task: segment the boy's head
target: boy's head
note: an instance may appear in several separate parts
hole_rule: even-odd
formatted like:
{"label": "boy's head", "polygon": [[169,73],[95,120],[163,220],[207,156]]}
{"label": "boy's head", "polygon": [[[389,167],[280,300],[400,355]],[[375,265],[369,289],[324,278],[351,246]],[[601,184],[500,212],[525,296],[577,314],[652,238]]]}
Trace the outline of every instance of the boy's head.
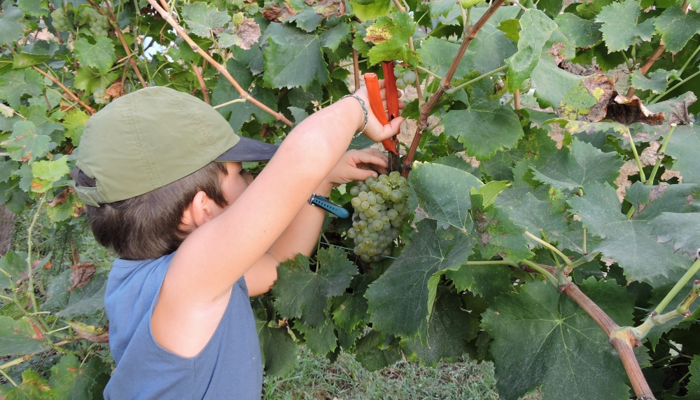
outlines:
{"label": "boy's head", "polygon": [[88,119],[78,151],[77,168],[74,174],[77,192],[82,201],[88,205],[88,218],[95,236],[101,244],[114,248],[121,257],[131,259],[156,258],[174,251],[186,235],[179,227],[180,217],[198,191],[203,191],[220,205],[226,205],[219,187],[221,175],[227,171],[221,162],[265,161],[270,159],[276,150],[276,146],[236,135],[226,120],[209,105],[190,95],[163,87],[154,87],[137,91],[117,99]]}

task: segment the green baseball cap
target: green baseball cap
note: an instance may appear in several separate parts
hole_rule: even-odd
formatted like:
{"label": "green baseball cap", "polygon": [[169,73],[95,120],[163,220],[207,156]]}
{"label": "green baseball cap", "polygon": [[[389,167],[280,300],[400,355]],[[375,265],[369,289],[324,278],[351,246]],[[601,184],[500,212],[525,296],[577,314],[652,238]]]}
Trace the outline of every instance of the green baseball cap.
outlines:
{"label": "green baseball cap", "polygon": [[226,162],[265,161],[270,159],[277,150],[277,146],[237,135],[227,121],[212,107],[194,96],[165,87],[148,87],[118,98],[88,119],[79,145],[76,165],[88,176],[96,180],[96,187],[76,186],[76,191],[83,202],[93,206],[128,199],[159,188],[186,176],[214,161]]}

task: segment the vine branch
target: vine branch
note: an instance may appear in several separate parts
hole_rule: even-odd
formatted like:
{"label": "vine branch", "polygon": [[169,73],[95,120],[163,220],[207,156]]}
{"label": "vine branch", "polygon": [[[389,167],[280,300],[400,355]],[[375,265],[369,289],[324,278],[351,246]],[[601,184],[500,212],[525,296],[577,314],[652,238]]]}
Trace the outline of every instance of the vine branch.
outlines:
{"label": "vine branch", "polygon": [[200,86],[201,91],[205,102],[208,104],[210,104],[209,92],[207,88],[202,75],[202,71],[193,63],[192,62],[191,68],[195,75]]}
{"label": "vine branch", "polygon": [[462,59],[467,49],[476,36],[478,32],[495,13],[505,0],[494,0],[481,18],[474,25],[470,27],[446,75],[442,80],[438,89],[431,97],[428,102],[421,107],[420,115],[415,134],[409,150],[403,162],[402,175],[407,177],[419,143],[422,135],[428,126],[428,117],[444,92],[449,88],[458,66]]}
{"label": "vine branch", "polygon": [[191,47],[195,51],[199,54],[220,72],[234,87],[239,93],[241,98],[249,101],[263,110],[289,126],[295,125],[285,117],[282,113],[276,112],[264,104],[252,97],[239,84],[231,75],[224,66],[216,61],[206,52],[197,45],[174,19],[170,13],[165,11],[155,0],[148,0],[148,3],[152,5],[156,10],[175,30],[179,36],[183,38]]}

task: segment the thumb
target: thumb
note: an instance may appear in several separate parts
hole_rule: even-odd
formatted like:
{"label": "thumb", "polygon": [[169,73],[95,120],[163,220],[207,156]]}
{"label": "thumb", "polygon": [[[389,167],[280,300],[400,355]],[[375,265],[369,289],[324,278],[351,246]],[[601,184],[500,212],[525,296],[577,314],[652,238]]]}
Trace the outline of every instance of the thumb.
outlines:
{"label": "thumb", "polygon": [[389,137],[399,133],[400,130],[400,126],[404,119],[403,117],[397,117],[390,121],[388,125],[384,125],[384,133],[388,135]]}

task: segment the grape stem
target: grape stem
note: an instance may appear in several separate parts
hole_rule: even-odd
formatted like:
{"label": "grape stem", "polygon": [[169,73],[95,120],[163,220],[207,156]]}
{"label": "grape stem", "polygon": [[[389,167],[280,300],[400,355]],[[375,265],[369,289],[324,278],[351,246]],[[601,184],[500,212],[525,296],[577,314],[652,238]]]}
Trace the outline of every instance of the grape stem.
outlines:
{"label": "grape stem", "polygon": [[564,262],[568,268],[573,269],[574,266],[570,258],[563,254],[559,249],[547,242],[539,238],[527,231],[525,231],[524,234],[531,239],[557,254]]}

